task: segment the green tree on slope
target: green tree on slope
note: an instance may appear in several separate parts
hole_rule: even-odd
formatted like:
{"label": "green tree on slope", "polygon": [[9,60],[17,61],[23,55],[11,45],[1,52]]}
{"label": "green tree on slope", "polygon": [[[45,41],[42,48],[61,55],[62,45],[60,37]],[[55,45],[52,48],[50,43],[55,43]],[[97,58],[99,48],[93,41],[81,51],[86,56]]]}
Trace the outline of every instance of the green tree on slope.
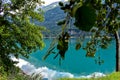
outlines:
{"label": "green tree on slope", "polygon": [[43,21],[44,19],[44,18],[41,11],[40,10],[36,11],[35,10],[35,9],[37,5],[41,5],[42,2],[39,0],[8,0],[8,2],[5,1],[7,0],[0,0],[0,66],[2,66],[4,67],[6,72],[11,71],[12,71],[12,67],[15,66],[12,64],[16,63],[10,59],[10,55],[14,55],[17,59],[20,55],[27,58],[29,54],[38,49],[40,49],[44,47],[43,39],[42,31],[46,29],[41,26],[36,25],[31,21],[34,20]]}

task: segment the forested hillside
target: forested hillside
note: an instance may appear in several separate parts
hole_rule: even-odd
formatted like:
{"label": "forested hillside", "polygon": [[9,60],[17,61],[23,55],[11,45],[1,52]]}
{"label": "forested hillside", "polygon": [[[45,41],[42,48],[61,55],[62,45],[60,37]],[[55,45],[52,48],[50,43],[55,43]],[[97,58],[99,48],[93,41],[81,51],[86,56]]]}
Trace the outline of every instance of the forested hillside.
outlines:
{"label": "forested hillside", "polygon": [[[45,21],[40,23],[40,22],[35,21],[35,24],[44,26],[49,30],[45,32],[43,32],[46,38],[47,37],[54,37],[60,33],[61,31],[61,26],[58,26],[57,23],[62,20],[64,20],[66,15],[63,10],[60,9],[60,6],[58,6],[58,2],[56,2],[51,4],[47,6],[45,6],[43,7],[45,19]],[[71,34],[71,35],[75,36],[76,34],[76,36],[81,34],[82,33],[86,34],[82,31],[81,31],[72,25],[68,27],[70,28],[68,29]],[[71,24],[73,24],[73,21],[75,20],[71,20]]]}

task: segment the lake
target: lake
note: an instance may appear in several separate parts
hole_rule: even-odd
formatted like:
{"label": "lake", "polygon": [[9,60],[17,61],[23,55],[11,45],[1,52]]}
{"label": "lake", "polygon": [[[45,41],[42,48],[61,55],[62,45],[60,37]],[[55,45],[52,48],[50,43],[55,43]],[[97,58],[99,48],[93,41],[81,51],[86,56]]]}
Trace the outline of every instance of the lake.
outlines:
{"label": "lake", "polygon": [[[70,41],[69,48],[65,55],[65,59],[63,60],[62,61],[60,66],[59,63],[59,56],[55,59],[52,58],[56,55],[55,54],[51,54],[47,59],[43,61],[42,58],[45,54],[50,45],[51,39],[45,39],[45,41],[46,45],[44,49],[40,51],[40,50],[37,51],[31,54],[30,53],[30,58],[28,59],[23,59],[29,62],[30,63],[35,66],[36,69],[44,69],[43,71],[47,69],[47,70],[56,72],[57,76],[61,77],[65,76],[64,73],[67,74],[65,73],[70,73],[70,75],[74,75],[71,77],[75,76],[79,76],[83,75],[85,76],[93,73],[96,72],[107,74],[112,72],[115,71],[115,55],[116,51],[115,46],[115,41],[113,40],[110,45],[107,49],[98,49],[98,50],[95,57],[94,58],[86,57],[86,51],[82,49],[78,50],[75,50],[75,39],[73,39]],[[100,65],[98,63],[99,59],[97,58],[100,57],[100,61],[104,61],[105,62]],[[47,72],[43,74],[49,75],[50,78],[51,73],[47,74],[49,73],[46,71],[44,72]],[[58,72],[63,72],[63,74],[61,73],[60,76],[59,75],[59,73],[57,73]],[[56,76],[56,75],[54,75],[53,73],[52,77]],[[42,73],[42,70],[41,71]]]}

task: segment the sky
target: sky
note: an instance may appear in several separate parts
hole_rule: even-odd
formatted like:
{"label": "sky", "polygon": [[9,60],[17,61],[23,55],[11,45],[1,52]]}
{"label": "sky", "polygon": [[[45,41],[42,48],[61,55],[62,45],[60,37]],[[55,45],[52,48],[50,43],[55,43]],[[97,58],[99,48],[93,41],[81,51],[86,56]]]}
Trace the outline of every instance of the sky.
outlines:
{"label": "sky", "polygon": [[40,0],[45,2],[44,6],[45,5],[48,5],[54,2],[63,1],[69,1],[67,0]]}

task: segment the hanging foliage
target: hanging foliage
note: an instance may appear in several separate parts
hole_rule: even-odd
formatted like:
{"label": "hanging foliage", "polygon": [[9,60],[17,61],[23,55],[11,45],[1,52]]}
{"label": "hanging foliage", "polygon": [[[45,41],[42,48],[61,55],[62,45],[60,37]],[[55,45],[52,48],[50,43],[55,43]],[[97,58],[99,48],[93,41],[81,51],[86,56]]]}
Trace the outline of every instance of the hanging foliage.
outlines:
{"label": "hanging foliage", "polygon": [[90,31],[90,29],[94,26],[96,19],[96,12],[92,7],[91,5],[84,5],[80,7],[79,7],[76,12],[75,15],[75,21],[74,25],[80,29],[81,30],[86,31]]}
{"label": "hanging foliage", "polygon": [[[53,53],[54,54],[56,55],[52,58],[55,59],[59,56],[57,55],[61,56],[59,58],[59,64],[61,64],[61,59],[64,59],[65,58],[65,54],[68,49],[69,44],[69,40],[70,36],[67,32],[64,32],[60,35],[59,36],[56,40],[55,38],[55,42],[58,42],[56,43],[55,44],[53,40],[53,42],[47,52],[43,58],[44,61],[49,55]],[[59,51],[55,52],[56,48],[58,50]],[[54,44],[53,45],[53,43],[54,43]]]}
{"label": "hanging foliage", "polygon": [[[70,16],[68,14],[65,19],[59,22],[58,21],[58,25],[62,27],[62,29],[61,33],[56,36],[56,38],[54,38],[54,39],[51,43],[49,48],[46,53],[44,57],[43,55],[43,60],[45,60],[50,54],[54,54],[56,55],[52,58],[55,59],[59,56],[60,56],[59,59],[59,64],[61,64],[61,59],[62,61],[65,57],[65,54],[68,49],[70,36],[68,32],[68,28],[70,20]],[[61,4],[60,2],[59,4]]]}
{"label": "hanging foliage", "polygon": [[[85,51],[86,49],[86,57],[95,57],[95,55],[97,51],[97,47],[104,49],[108,48],[109,45],[112,40],[113,35],[111,37],[111,34],[116,34],[114,33],[119,30],[120,22],[120,10],[120,1],[118,0],[85,0],[70,0],[66,3],[61,2],[59,3],[61,10],[62,10],[68,15],[70,16],[69,20],[70,19],[72,18],[74,22],[74,26],[78,28],[80,30],[85,31],[85,33],[82,34],[85,34],[87,32],[90,32],[90,35],[86,37],[89,37],[89,41],[87,43],[84,47],[82,46],[81,42],[77,42],[75,48],[77,50],[78,50],[82,47]],[[64,58],[65,57],[65,53],[67,49],[63,43],[60,36],[59,37],[57,40],[58,41],[57,48],[59,51],[54,58],[55,59],[60,53],[60,56]],[[57,24],[62,26],[65,25],[62,29],[64,31],[68,31],[64,28],[68,27],[69,23],[70,23],[68,19],[67,18]],[[96,63],[100,64],[104,62],[103,61],[99,61]],[[81,35],[80,33],[79,38]]]}

